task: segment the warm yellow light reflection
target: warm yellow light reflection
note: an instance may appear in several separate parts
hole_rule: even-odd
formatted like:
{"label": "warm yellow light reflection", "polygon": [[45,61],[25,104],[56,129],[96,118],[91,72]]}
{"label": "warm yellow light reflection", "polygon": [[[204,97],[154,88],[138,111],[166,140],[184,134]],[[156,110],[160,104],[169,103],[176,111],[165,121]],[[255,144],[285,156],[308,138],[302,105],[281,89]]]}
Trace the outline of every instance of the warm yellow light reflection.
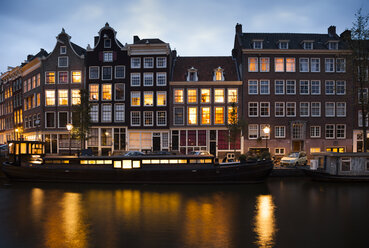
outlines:
{"label": "warm yellow light reflection", "polygon": [[273,247],[275,242],[276,224],[274,212],[275,206],[271,195],[261,195],[257,197],[256,206],[256,213],[255,217],[254,230],[257,236],[257,240],[256,242],[259,247]]}

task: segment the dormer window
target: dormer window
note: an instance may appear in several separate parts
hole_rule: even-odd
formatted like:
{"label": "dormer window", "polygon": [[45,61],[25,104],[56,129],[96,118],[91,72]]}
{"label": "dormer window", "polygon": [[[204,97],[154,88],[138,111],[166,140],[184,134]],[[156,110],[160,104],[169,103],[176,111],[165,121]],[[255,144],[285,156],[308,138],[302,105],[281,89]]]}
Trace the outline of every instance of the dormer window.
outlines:
{"label": "dormer window", "polygon": [[279,41],[279,49],[288,49],[289,42],[287,41]]}
{"label": "dormer window", "polygon": [[338,48],[338,41],[331,41],[329,42],[328,43],[328,49],[331,50],[337,50]]}
{"label": "dormer window", "polygon": [[305,41],[304,43],[303,41],[303,48],[306,50],[312,50],[313,48],[313,42],[309,41]]}
{"label": "dormer window", "polygon": [[60,54],[66,54],[67,49],[66,46],[61,46],[60,49]]}
{"label": "dormer window", "polygon": [[263,41],[261,40],[254,40],[253,43],[253,48],[256,49],[263,49]]}
{"label": "dormer window", "polygon": [[223,72],[224,70],[220,67],[219,67],[215,69],[214,72],[214,76],[213,80],[216,81],[224,81],[224,76]]}
{"label": "dormer window", "polygon": [[198,81],[197,69],[194,68],[194,67],[190,67],[192,68],[188,69],[187,80],[188,81]]}
{"label": "dormer window", "polygon": [[111,39],[105,38],[104,41],[104,48],[111,48]]}

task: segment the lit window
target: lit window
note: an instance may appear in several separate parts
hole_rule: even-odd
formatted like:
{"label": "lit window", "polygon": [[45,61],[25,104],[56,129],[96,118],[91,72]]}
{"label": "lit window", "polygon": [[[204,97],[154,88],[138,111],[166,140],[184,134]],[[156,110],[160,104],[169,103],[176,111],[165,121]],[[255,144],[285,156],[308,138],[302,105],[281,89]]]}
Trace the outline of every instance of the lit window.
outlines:
{"label": "lit window", "polygon": [[215,76],[214,81],[222,81],[224,80],[223,73],[223,69],[221,67],[217,67],[219,68],[215,69],[214,74]]}
{"label": "lit window", "polygon": [[167,66],[167,58],[165,57],[157,57],[156,60],[157,68],[166,68]]}
{"label": "lit window", "polygon": [[236,124],[238,120],[238,114],[237,107],[235,107],[229,106],[228,109],[228,124]]}
{"label": "lit window", "polygon": [[115,78],[117,79],[121,79],[125,78],[125,66],[115,66]]}
{"label": "lit window", "polygon": [[46,106],[54,106],[55,104],[55,90],[45,90]]}
{"label": "lit window", "polygon": [[165,126],[166,124],[166,111],[157,111],[157,126]]}
{"label": "lit window", "polygon": [[210,103],[210,89],[201,89],[201,103]]}
{"label": "lit window", "polygon": [[153,68],[154,64],[154,58],[150,57],[145,57],[144,60],[144,68]]}
{"label": "lit window", "polygon": [[72,83],[81,83],[81,71],[72,71]]}
{"label": "lit window", "polygon": [[103,52],[103,62],[112,62],[113,60],[113,52]]}
{"label": "lit window", "polygon": [[144,106],[153,106],[153,92],[151,91],[145,91],[144,94]]}
{"label": "lit window", "polygon": [[187,102],[190,103],[197,103],[197,89],[188,89],[187,94],[187,99],[188,97]]}
{"label": "lit window", "polygon": [[90,84],[89,87],[89,95],[90,95],[89,99],[92,101],[98,101],[99,99],[99,85],[97,84]]}
{"label": "lit window", "polygon": [[215,115],[214,124],[224,124],[224,107],[215,107]]}
{"label": "lit window", "polygon": [[41,94],[39,93],[37,93],[37,99],[36,106],[40,106],[41,100]]}
{"label": "lit window", "polygon": [[236,89],[228,89],[228,103],[237,103],[238,101],[238,90]]}
{"label": "lit window", "polygon": [[80,90],[76,89],[72,89],[72,105],[79,105],[81,103],[80,94]]}
{"label": "lit window", "polygon": [[197,123],[197,107],[189,107],[188,110],[188,124],[191,125],[196,125]]}
{"label": "lit window", "polygon": [[103,84],[102,87],[102,100],[108,100],[108,101],[112,100],[112,85],[110,84]]}
{"label": "lit window", "polygon": [[140,100],[140,92],[131,92],[131,106],[140,106],[141,101]]}
{"label": "lit window", "polygon": [[116,85],[115,83],[115,99],[116,101],[120,101],[125,99],[125,84],[121,83],[117,83]]}
{"label": "lit window", "polygon": [[110,66],[106,66],[108,67],[102,67],[102,80],[111,80],[112,78],[112,67]]}
{"label": "lit window", "polygon": [[46,84],[55,84],[55,72],[46,72],[45,77]]}
{"label": "lit window", "polygon": [[157,92],[157,106],[166,106],[166,92],[164,91],[162,92]]}
{"label": "lit window", "polygon": [[167,84],[167,74],[164,72],[160,72],[156,73],[156,78],[157,86],[166,86]]}
{"label": "lit window", "polygon": [[184,93],[183,89],[175,89],[174,92],[174,103],[184,103]]}
{"label": "lit window", "polygon": [[125,105],[123,104],[115,104],[115,112],[114,110],[115,117],[115,121],[118,122],[124,122],[125,118]]}
{"label": "lit window", "polygon": [[151,111],[144,111],[143,114],[143,122],[144,126],[153,126],[153,112]]}
{"label": "lit window", "polygon": [[131,73],[131,86],[140,86],[141,80],[140,73]]}
{"label": "lit window", "polygon": [[133,57],[135,58],[131,58],[131,68],[140,68],[141,66],[141,59],[138,57]]}
{"label": "lit window", "polygon": [[320,72],[320,59],[318,58],[311,58],[311,72]]}
{"label": "lit window", "polygon": [[144,80],[144,86],[153,86],[154,79],[153,78],[153,73],[144,73],[143,82]]}
{"label": "lit window", "polygon": [[284,72],[284,58],[275,58],[275,72]]}
{"label": "lit window", "polygon": [[40,86],[40,74],[37,74],[37,78],[36,87]]}
{"label": "lit window", "polygon": [[140,121],[141,117],[140,115],[140,111],[131,111],[131,125],[134,126],[140,126]]}
{"label": "lit window", "polygon": [[66,71],[62,71],[58,72],[58,82],[59,84],[63,84],[68,83],[68,72]]}
{"label": "lit window", "polygon": [[202,107],[201,110],[201,124],[205,125],[210,124],[210,107]]}
{"label": "lit window", "polygon": [[214,89],[214,102],[217,103],[224,103],[225,98],[224,95],[224,89]]}
{"label": "lit window", "polygon": [[258,70],[258,58],[254,57],[249,57],[248,60],[249,68],[249,72],[257,72]]}
{"label": "lit window", "polygon": [[58,67],[68,67],[68,57],[64,56],[62,57],[58,57]]}
{"label": "lit window", "polygon": [[68,105],[68,90],[58,90],[58,105],[60,106],[64,106]]}
{"label": "lit window", "polygon": [[295,58],[286,58],[286,72],[295,72]]}
{"label": "lit window", "polygon": [[270,62],[269,58],[263,57],[264,58],[260,58],[260,72],[269,72],[270,64],[269,66]]}
{"label": "lit window", "polygon": [[89,78],[92,79],[98,79],[99,77],[99,67],[97,66],[93,66],[89,67]]}

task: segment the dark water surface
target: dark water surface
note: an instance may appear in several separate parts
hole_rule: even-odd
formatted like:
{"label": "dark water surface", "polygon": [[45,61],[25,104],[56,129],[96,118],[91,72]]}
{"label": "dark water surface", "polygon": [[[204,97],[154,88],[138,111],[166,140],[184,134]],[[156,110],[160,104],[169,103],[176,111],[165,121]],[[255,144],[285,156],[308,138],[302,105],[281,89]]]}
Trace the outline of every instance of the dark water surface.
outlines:
{"label": "dark water surface", "polygon": [[15,247],[71,247],[75,248],[96,247],[116,248],[123,247],[280,247],[369,247],[369,184],[332,184],[311,182],[306,179],[269,179],[265,184],[243,185],[147,185],[137,186],[117,185],[45,184],[15,183],[0,186],[0,248]]}

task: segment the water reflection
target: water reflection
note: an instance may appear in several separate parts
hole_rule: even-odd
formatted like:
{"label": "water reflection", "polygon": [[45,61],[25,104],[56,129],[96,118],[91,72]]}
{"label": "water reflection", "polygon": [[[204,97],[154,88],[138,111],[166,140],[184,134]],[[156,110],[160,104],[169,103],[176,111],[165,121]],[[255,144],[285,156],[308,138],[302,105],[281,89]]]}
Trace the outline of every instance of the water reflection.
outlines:
{"label": "water reflection", "polygon": [[275,213],[275,206],[271,195],[261,195],[257,197],[256,204],[256,212],[254,226],[254,230],[257,236],[256,244],[260,247],[265,248],[269,247],[273,247],[275,243],[276,226]]}

